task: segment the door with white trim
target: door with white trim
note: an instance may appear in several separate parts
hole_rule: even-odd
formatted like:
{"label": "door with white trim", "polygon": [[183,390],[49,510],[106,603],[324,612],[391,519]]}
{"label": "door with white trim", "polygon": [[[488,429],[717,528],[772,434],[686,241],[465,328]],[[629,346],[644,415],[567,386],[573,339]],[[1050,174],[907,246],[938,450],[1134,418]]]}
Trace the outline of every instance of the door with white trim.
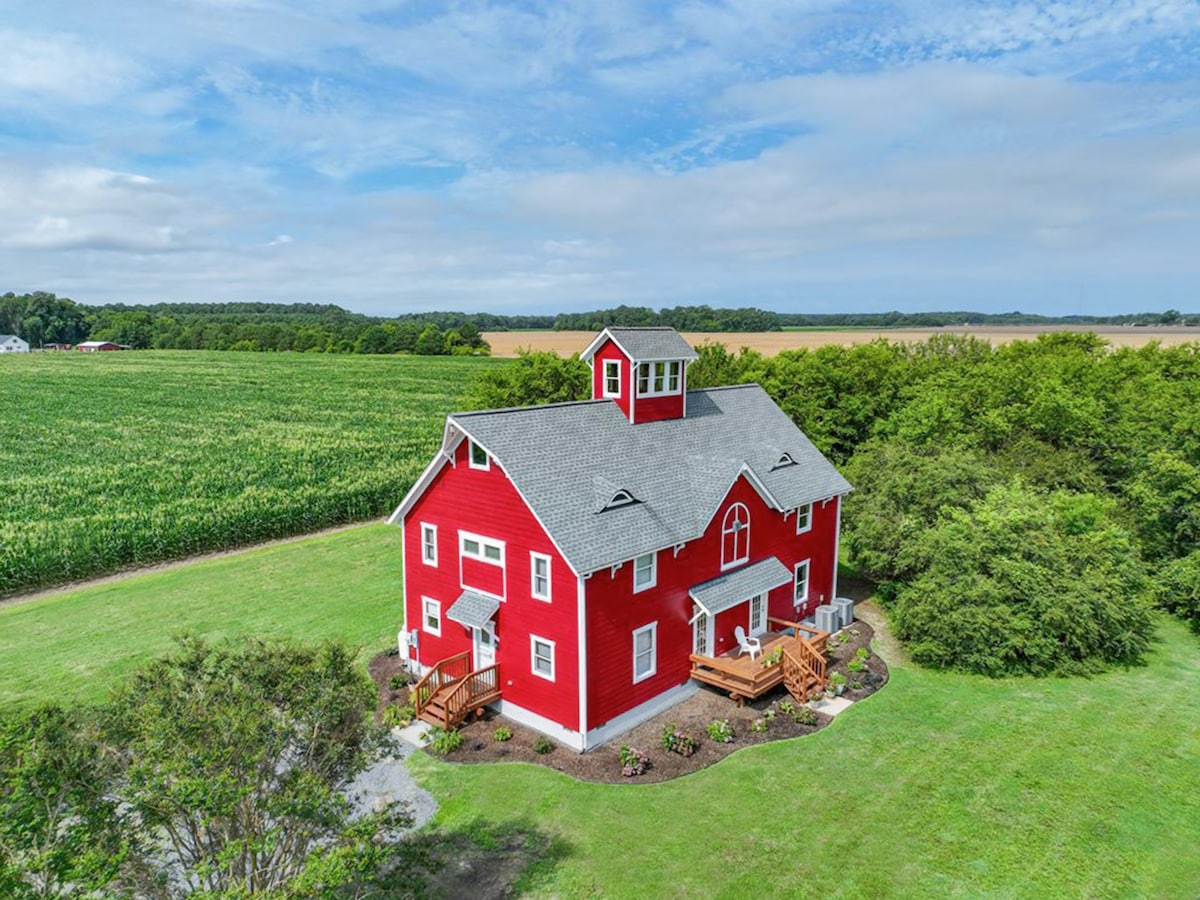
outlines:
{"label": "door with white trim", "polygon": [[713,618],[697,606],[693,607],[693,653],[706,656],[713,656],[714,632]]}
{"label": "door with white trim", "polygon": [[474,637],[474,669],[479,670],[495,665],[496,642],[494,623],[489,621],[479,628],[473,629]]}
{"label": "door with white trim", "polygon": [[768,632],[767,613],[767,594],[763,593],[751,597],[749,601],[749,612],[748,635],[753,638]]}

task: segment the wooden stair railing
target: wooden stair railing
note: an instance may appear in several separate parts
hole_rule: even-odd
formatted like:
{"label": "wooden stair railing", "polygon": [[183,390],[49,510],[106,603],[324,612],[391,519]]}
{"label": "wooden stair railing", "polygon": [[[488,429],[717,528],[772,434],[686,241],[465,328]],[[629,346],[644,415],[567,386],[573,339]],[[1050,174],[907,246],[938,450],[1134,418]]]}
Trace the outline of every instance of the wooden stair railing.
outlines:
{"label": "wooden stair railing", "polygon": [[444,727],[448,730],[462,721],[471,713],[499,695],[499,665],[495,664],[483,669],[472,671],[455,686],[444,702]]}
{"label": "wooden stair railing", "polygon": [[810,681],[815,682],[816,689],[823,689],[826,682],[825,676],[826,660],[809,642],[799,636],[792,645],[783,645],[782,671],[785,687],[798,702],[806,702],[809,697]]}
{"label": "wooden stair railing", "polygon": [[419,681],[412,690],[412,695],[415,712],[418,718],[429,704],[430,699],[444,687],[465,678],[470,671],[470,651],[465,651],[438,661]]}

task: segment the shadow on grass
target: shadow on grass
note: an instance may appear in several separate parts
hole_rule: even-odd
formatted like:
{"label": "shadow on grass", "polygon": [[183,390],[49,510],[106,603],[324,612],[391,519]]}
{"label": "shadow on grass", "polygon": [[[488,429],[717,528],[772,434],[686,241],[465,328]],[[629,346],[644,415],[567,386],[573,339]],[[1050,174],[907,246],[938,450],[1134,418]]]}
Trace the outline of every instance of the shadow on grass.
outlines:
{"label": "shadow on grass", "polygon": [[386,896],[431,900],[469,897],[473,900],[489,900],[526,894],[549,882],[557,866],[573,852],[571,845],[560,837],[551,836],[528,821],[494,823],[477,820],[452,830],[433,829],[413,835],[406,841],[402,856],[403,860],[391,882],[382,885]]}

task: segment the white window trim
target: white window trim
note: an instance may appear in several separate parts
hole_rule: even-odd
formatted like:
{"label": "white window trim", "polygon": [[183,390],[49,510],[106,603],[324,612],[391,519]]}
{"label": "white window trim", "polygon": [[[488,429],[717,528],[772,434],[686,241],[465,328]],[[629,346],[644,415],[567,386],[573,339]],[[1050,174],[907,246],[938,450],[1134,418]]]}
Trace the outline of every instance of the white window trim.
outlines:
{"label": "white window trim", "polygon": [[[470,469],[485,471],[490,469],[490,455],[482,446],[478,444],[472,439],[468,439],[468,460]],[[481,465],[475,462],[475,448],[478,448],[484,455],[484,461]]]}
{"label": "white window trim", "polygon": [[[421,616],[422,630],[432,635],[441,637],[441,606],[440,602],[428,597],[421,596]],[[429,626],[428,621],[427,608],[427,604],[433,604],[435,609],[438,623],[436,629]]]}
{"label": "white window trim", "polygon": [[[503,568],[505,567],[506,551],[506,543],[502,541],[459,530],[459,538],[460,556],[469,559]],[[484,544],[496,547],[500,550],[500,560],[488,559],[484,554]],[[466,540],[476,541],[480,546],[480,551],[478,555],[468,552],[465,547]]]}
{"label": "white window trim", "polygon": [[[796,534],[801,534],[809,532],[812,528],[813,511],[811,502],[797,508],[795,513],[796,517]],[[801,518],[801,511],[807,511],[806,523],[803,528],[800,526]]]}
{"label": "white window trim", "polygon": [[[548,555],[531,551],[530,556],[530,590],[532,598],[546,602],[551,602],[552,596],[552,581],[551,577],[552,567],[552,558]],[[544,595],[537,592],[537,565],[538,561],[544,561],[546,565],[546,589]]]}
{"label": "white window trim", "polygon": [[[621,398],[621,367],[620,360],[604,360],[602,376],[602,397],[609,398]],[[617,386],[615,392],[609,389],[609,378],[615,377]],[[609,371],[610,366],[615,369],[615,374],[610,376]]]}
{"label": "white window trim", "polygon": [[[655,587],[657,582],[657,551],[640,555],[634,558],[632,567],[633,593],[638,593]],[[650,581],[639,586],[637,579],[638,565],[638,561],[646,557],[651,557],[650,577]]]}
{"label": "white window trim", "polygon": [[[636,397],[651,397],[676,396],[682,393],[683,381],[683,363],[679,360],[659,360],[655,361],[639,362],[633,373],[633,380]],[[654,367],[661,363],[665,367],[662,378],[663,390],[654,390],[656,376]],[[641,388],[641,366],[648,366],[647,379],[647,386],[645,392]],[[671,390],[672,366],[679,367],[675,370],[676,380],[676,387]]]}
{"label": "white window trim", "polygon": [[[792,585],[793,591],[793,603],[795,607],[799,607],[807,603],[810,594],[811,582],[810,560],[805,560],[796,564],[794,569]],[[797,575],[802,567],[805,573],[805,591],[803,597],[797,597],[795,593],[796,589]]]}
{"label": "white window trim", "polygon": [[[739,502],[731,505],[728,509],[723,519],[721,537],[722,571],[741,565],[747,562],[749,558],[749,546],[750,518],[749,511],[745,504]],[[745,512],[745,529],[744,554],[731,560],[725,560],[726,536],[735,532],[728,523],[739,507]],[[735,536],[734,543],[735,548],[739,544]]]}
{"label": "white window trim", "polygon": [[[646,625],[633,631],[633,683],[638,683],[655,675],[657,671],[657,621]],[[650,658],[650,669],[644,673],[638,674],[638,636],[647,632],[651,634]]]}
{"label": "white window trim", "polygon": [[[437,526],[424,523],[420,523],[421,543],[421,559],[424,564],[436,568],[438,564],[437,551]],[[427,556],[426,550],[431,547],[432,549],[432,557]]]}
{"label": "white window trim", "polygon": [[[530,635],[531,665],[531,673],[536,676],[552,682],[555,682],[556,659],[555,642],[539,636],[532,634]],[[550,649],[549,659],[550,665],[550,673],[547,674],[538,670],[536,665],[537,655],[537,646],[538,642],[548,645]]]}

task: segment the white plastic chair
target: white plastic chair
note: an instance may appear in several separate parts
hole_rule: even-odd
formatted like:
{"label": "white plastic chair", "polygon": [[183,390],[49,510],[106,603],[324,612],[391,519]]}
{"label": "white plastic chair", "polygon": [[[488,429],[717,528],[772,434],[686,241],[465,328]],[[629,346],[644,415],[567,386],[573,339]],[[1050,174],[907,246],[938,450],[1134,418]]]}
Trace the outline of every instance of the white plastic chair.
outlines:
{"label": "white plastic chair", "polygon": [[748,638],[743,627],[739,625],[735,627],[735,637],[738,642],[739,655],[742,653],[750,653],[752,660],[758,655],[761,655],[762,651],[761,643],[758,638]]}

